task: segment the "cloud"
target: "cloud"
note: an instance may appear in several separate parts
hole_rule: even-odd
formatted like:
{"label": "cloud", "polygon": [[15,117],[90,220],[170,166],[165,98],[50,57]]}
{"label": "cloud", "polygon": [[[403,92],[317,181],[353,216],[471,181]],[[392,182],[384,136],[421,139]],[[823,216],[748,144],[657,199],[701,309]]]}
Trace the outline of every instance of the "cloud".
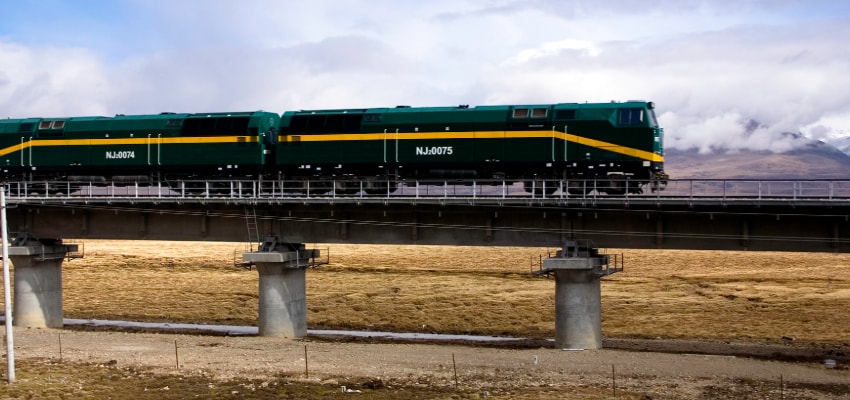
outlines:
{"label": "cloud", "polygon": [[80,115],[102,114],[106,109],[109,93],[105,73],[95,55],[85,49],[48,47],[30,48],[0,41],[0,82],[0,110],[4,110],[7,116],[25,117],[75,114]]}
{"label": "cloud", "polygon": [[[585,102],[636,99],[654,100],[659,107],[660,120],[666,130],[668,147],[706,151],[749,149],[785,152],[798,143],[783,133],[804,131],[807,126],[828,123],[827,116],[847,114],[850,101],[850,53],[842,38],[850,36],[846,19],[793,26],[751,26],[691,34],[664,41],[611,41],[583,45],[597,50],[592,53],[575,49],[583,46],[545,44],[538,48],[524,50],[486,71],[479,84],[488,95],[487,100],[497,102]],[[751,121],[757,121],[759,128],[754,132],[748,131]],[[561,43],[579,44],[579,40],[566,40]]]}
{"label": "cloud", "polygon": [[524,49],[515,56],[507,60],[505,64],[512,65],[510,64],[519,65],[524,64],[536,59],[548,57],[567,51],[577,56],[585,55],[592,56],[597,56],[602,52],[589,41],[569,38],[555,42],[546,42],[537,47]]}
{"label": "cloud", "polygon": [[[244,3],[146,0],[128,2],[120,15],[141,14],[144,22],[121,27],[120,22],[78,26],[72,38],[45,45],[64,32],[42,29],[37,44],[0,32],[0,110],[13,117],[128,113],[189,112],[263,109],[277,112],[294,109],[415,105],[543,103],[643,99],[655,101],[670,147],[708,152],[747,149],[786,151],[795,144],[784,132],[802,132],[817,137],[831,137],[850,130],[850,49],[842,39],[850,36],[849,7],[816,1],[655,1],[635,8],[633,2],[620,0],[610,2],[522,0],[406,2],[380,1],[307,2],[288,4],[267,0]],[[63,20],[63,30],[74,25],[72,20]],[[117,53],[116,43],[130,43]]]}

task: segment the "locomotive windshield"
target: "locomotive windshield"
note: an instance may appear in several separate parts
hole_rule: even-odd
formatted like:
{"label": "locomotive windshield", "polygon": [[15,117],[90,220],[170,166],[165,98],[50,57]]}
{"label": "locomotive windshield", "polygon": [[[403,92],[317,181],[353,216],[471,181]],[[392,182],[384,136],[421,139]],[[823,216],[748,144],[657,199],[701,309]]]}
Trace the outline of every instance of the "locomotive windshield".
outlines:
{"label": "locomotive windshield", "polygon": [[652,127],[658,127],[658,125],[656,117],[654,110],[650,108],[648,111],[649,126]]}

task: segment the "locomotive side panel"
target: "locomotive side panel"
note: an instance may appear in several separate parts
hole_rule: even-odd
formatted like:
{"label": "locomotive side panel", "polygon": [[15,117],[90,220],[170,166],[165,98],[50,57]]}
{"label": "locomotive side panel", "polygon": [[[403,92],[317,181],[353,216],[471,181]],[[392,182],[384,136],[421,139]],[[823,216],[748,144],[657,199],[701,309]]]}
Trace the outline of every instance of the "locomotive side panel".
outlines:
{"label": "locomotive side panel", "polygon": [[14,176],[20,174],[26,169],[25,165],[27,161],[24,143],[34,136],[41,119],[37,118],[30,118],[28,119],[14,119],[0,120],[0,167],[2,167],[4,176]]}

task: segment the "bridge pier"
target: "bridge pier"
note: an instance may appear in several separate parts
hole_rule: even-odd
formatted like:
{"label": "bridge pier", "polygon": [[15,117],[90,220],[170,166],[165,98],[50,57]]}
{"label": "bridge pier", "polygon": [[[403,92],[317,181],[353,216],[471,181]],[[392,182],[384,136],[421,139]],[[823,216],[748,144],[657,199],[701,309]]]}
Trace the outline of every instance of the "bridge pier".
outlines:
{"label": "bridge pier", "polygon": [[307,331],[306,314],[306,268],[311,265],[310,260],[319,257],[319,251],[314,249],[307,250],[302,243],[278,243],[276,237],[270,236],[265,238],[258,252],[243,253],[243,260],[255,265],[259,274],[259,305],[258,328],[260,336],[299,338],[305,336]]}
{"label": "bridge pier", "polygon": [[13,325],[24,327],[36,327],[63,328],[62,264],[67,255],[78,251],[78,245],[63,245],[60,239],[35,239],[23,237],[15,240],[9,248],[9,257],[14,266],[14,282]]}
{"label": "bridge pier", "polygon": [[601,277],[623,270],[620,268],[609,268],[608,264],[610,259],[608,255],[599,255],[597,249],[587,246],[580,246],[574,241],[566,241],[562,250],[555,257],[544,259],[543,272],[554,273],[556,286],[555,301],[555,347],[566,349],[597,349],[602,347],[601,316]]}

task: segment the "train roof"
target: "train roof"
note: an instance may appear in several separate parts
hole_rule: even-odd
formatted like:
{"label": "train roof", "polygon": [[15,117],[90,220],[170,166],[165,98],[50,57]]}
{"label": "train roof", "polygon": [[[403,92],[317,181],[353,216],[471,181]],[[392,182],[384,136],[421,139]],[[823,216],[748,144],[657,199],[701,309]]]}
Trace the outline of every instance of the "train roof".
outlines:
{"label": "train roof", "polygon": [[641,108],[645,107],[654,108],[654,103],[641,100],[628,100],[630,101],[620,102],[614,101],[606,103],[569,103],[535,104],[495,105],[488,105],[474,106],[464,105],[454,106],[420,107],[403,106],[376,108],[325,109],[290,111],[285,112],[286,115],[323,114],[336,114],[383,113],[439,112],[462,111],[508,111],[517,108],[543,108],[566,109],[606,109],[627,107],[628,108]]}
{"label": "train roof", "polygon": [[111,119],[121,120],[126,119],[161,119],[192,118],[242,116],[250,116],[260,114],[269,113],[264,111],[242,111],[240,112],[217,112],[195,113],[184,113],[164,112],[157,114],[117,114],[111,117],[105,116],[83,116],[61,117],[37,117],[0,119],[0,123],[10,123],[37,122],[43,120],[84,121],[93,121]]}
{"label": "train roof", "polygon": [[248,120],[252,117],[263,117],[267,116],[276,122],[279,118],[278,114],[259,111],[242,112],[181,113],[140,114],[136,115],[117,114],[113,117],[99,116],[84,116],[57,118],[25,118],[0,120],[0,134],[10,133],[63,132],[95,131],[100,130],[108,131],[119,130],[162,129],[166,130],[179,129],[186,124],[193,126],[206,123],[206,119],[214,120],[225,118],[230,118]]}

